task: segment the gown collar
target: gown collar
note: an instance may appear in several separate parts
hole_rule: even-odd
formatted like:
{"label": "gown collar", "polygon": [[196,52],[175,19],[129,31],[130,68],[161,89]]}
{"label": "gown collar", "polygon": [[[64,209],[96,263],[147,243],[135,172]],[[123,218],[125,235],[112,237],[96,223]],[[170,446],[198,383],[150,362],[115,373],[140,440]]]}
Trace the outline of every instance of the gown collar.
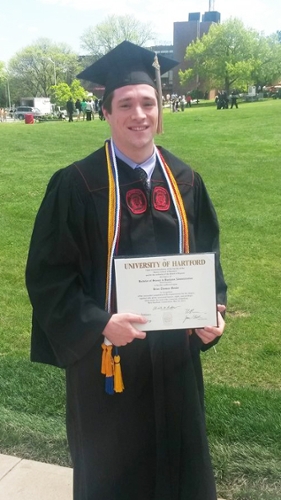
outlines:
{"label": "gown collar", "polygon": [[141,163],[136,163],[120,151],[115,144],[112,139],[111,139],[114,149],[116,157],[123,161],[124,162],[133,169],[141,167],[146,172],[148,180],[150,180],[154,170],[156,162],[156,154],[155,145],[153,153],[145,162]]}

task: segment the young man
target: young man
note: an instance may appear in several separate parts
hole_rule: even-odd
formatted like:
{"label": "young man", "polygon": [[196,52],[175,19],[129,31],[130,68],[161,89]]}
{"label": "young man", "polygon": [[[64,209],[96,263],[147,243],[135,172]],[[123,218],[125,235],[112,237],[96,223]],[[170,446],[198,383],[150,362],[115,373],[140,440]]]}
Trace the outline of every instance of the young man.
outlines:
{"label": "young man", "polygon": [[73,115],[75,108],[74,103],[72,97],[70,97],[66,104],[67,112],[67,113],[69,117],[69,122],[73,122]]}
{"label": "young man", "polygon": [[[124,41],[112,51],[78,76],[105,85],[103,112],[111,130],[111,138],[103,147],[86,158],[58,171],[51,180],[36,219],[27,265],[26,281],[33,308],[31,360],[66,368],[67,402],[67,433],[74,469],[74,500],[216,500],[216,492],[206,436],[200,351],[211,347],[223,333],[224,321],[221,315],[225,308],[226,288],[219,260],[219,229],[214,209],[200,176],[164,148],[154,146],[154,136],[161,127],[161,115],[154,80],[154,53]],[[137,325],[145,325],[146,319],[138,314],[116,313],[114,295],[113,256],[165,255],[189,252],[216,252],[216,276],[218,315],[218,325],[194,330],[139,331]],[[112,396],[101,372],[101,351],[106,354],[110,372],[112,345],[120,349],[115,357],[117,374],[120,354],[122,367],[124,390],[121,381]],[[159,57],[162,74],[175,65],[174,61]],[[102,370],[107,376],[108,364]]]}

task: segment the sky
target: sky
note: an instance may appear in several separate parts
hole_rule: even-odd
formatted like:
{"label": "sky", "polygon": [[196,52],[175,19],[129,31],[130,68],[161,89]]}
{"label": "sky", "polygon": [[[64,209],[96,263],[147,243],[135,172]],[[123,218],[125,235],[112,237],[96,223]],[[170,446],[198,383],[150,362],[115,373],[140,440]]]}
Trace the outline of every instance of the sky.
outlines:
{"label": "sky", "polygon": [[[138,20],[144,23],[150,22],[155,35],[154,44],[172,44],[173,38],[173,22],[188,21],[188,14],[194,12],[204,13],[209,10],[209,0],[174,0],[170,2],[163,0],[25,0],[2,0],[0,15],[0,61],[8,62],[16,53],[37,41],[41,37],[48,38],[56,43],[67,43],[76,53],[83,54],[80,38],[87,28],[93,27],[103,21],[109,15],[131,15]],[[257,0],[253,2],[244,0],[211,0],[212,9],[221,13],[221,23],[232,17],[241,19],[245,27],[254,29],[267,35],[281,29],[281,0]]]}

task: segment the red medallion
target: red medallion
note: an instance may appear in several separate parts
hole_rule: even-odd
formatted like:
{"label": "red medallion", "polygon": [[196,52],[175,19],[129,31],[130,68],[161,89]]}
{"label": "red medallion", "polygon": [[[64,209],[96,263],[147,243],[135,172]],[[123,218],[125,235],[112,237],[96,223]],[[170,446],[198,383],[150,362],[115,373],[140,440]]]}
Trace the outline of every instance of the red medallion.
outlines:
{"label": "red medallion", "polygon": [[143,191],[139,189],[133,189],[129,191],[128,191],[126,195],[126,199],[127,205],[133,214],[141,214],[145,212],[147,208],[147,200],[145,195]]}
{"label": "red medallion", "polygon": [[165,188],[159,186],[154,188],[153,193],[153,205],[155,209],[161,211],[165,211],[169,210],[170,206],[170,196],[168,192]]}

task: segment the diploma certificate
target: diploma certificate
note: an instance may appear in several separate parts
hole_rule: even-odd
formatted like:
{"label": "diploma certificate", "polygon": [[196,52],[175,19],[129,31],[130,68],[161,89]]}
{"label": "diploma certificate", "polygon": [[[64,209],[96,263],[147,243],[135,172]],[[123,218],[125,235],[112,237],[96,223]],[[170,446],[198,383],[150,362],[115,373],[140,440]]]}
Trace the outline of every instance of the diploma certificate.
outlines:
{"label": "diploma certificate", "polygon": [[114,259],[116,284],[117,313],[133,313],[140,314],[147,319],[147,324],[134,326],[143,331],[199,328],[206,326],[217,326],[216,286],[215,279],[215,253],[201,253],[199,254],[186,254],[163,256],[122,258],[118,257]]}

